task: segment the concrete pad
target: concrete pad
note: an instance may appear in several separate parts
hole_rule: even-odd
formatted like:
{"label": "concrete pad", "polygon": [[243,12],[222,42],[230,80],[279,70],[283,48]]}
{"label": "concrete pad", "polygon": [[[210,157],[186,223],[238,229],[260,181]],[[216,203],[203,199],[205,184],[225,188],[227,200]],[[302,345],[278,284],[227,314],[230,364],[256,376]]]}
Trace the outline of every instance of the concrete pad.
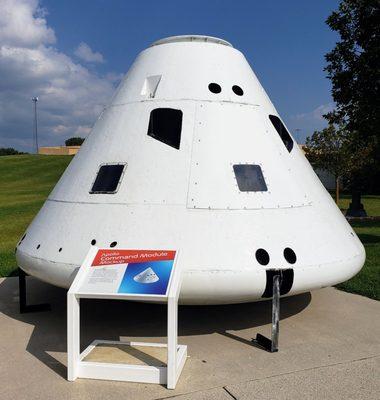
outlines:
{"label": "concrete pad", "polygon": [[[189,357],[175,391],[169,391],[164,386],[80,379],[73,383],[66,380],[66,291],[28,277],[28,299],[29,303],[50,302],[53,311],[19,315],[18,310],[18,283],[16,277],[0,280],[0,396],[1,400],[18,399],[114,399],[124,397],[135,399],[158,399],[183,395],[178,399],[253,398],[253,393],[272,393],[271,398],[286,398],[286,390],[290,390],[288,398],[305,393],[301,398],[312,398],[316,390],[322,390],[320,398],[340,398],[344,386],[358,398],[369,399],[379,397],[376,383],[380,374],[380,367],[375,357],[380,355],[380,302],[328,288],[306,294],[281,299],[280,349],[278,353],[271,354],[253,346],[251,340],[258,332],[270,335],[271,302],[263,302],[225,306],[179,307],[179,343],[188,345]],[[164,342],[166,335],[166,306],[118,301],[84,300],[81,309],[81,344],[83,349],[95,339]],[[370,372],[365,376],[365,368]],[[276,392],[277,386],[283,388]]]}
{"label": "concrete pad", "polygon": [[95,348],[82,360],[85,361],[115,363],[121,363],[135,365],[144,365],[162,367],[167,365],[167,348],[137,345],[115,344],[107,344],[103,343],[95,346]]}
{"label": "concrete pad", "polygon": [[236,399],[243,400],[248,399],[273,400],[290,399],[294,400],[321,399],[350,399],[355,400],[368,399],[378,400],[380,396],[380,357],[375,357],[367,359],[329,366],[318,367],[292,373],[245,382],[237,385],[228,386],[227,389]]}
{"label": "concrete pad", "polygon": [[170,399],[179,400],[231,400],[234,398],[223,388],[215,388],[217,389],[206,390],[198,392],[192,392],[188,394],[171,397],[170,398]]}

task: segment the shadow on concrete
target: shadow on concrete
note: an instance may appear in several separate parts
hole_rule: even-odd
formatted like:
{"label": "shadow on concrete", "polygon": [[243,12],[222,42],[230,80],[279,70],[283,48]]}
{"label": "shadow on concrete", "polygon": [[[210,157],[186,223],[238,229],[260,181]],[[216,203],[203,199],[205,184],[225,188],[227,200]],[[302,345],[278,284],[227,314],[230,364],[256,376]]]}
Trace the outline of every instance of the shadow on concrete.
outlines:
{"label": "shadow on concrete", "polygon": [[[66,290],[49,285],[30,277],[27,282],[28,300],[29,304],[47,302],[51,303],[52,311],[20,314],[18,307],[18,278],[7,278],[0,285],[0,311],[9,317],[34,326],[34,330],[30,337],[26,350],[62,377],[66,379],[66,367],[48,352],[66,353]],[[81,309],[81,344],[82,350],[95,339],[120,340],[120,338],[139,339],[149,337],[151,341],[161,341],[166,335],[166,305],[137,303],[133,302],[108,300],[87,300],[82,300]],[[271,301],[251,303],[213,306],[179,306],[178,336],[199,335],[219,333],[231,339],[252,346],[250,341],[230,332],[259,327],[271,323]],[[311,300],[311,293],[307,293],[281,299],[281,320],[299,313],[307,307]],[[257,333],[253,330],[252,337]]]}

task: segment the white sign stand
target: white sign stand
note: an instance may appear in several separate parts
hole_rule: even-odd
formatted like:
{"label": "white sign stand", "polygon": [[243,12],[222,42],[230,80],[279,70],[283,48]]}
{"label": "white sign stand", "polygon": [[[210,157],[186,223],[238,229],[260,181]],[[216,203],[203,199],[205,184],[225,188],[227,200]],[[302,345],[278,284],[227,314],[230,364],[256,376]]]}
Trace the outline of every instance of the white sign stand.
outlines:
{"label": "white sign stand", "polygon": [[[93,263],[99,251],[116,253],[129,252],[125,250],[104,249],[100,250],[95,246],[90,249],[67,294],[67,306],[68,380],[73,381],[77,378],[88,378],[162,384],[166,384],[168,389],[174,389],[185,363],[187,356],[187,346],[177,344],[178,307],[178,299],[181,283],[181,272],[176,262],[179,253],[175,251],[175,257],[165,294],[148,294],[111,292],[107,288],[103,291],[99,291],[98,280],[96,286],[97,293],[88,289],[91,276],[98,267],[94,268]],[[80,298],[133,300],[155,302],[166,302],[168,307],[167,330],[167,344],[95,340],[81,353],[80,348]],[[167,348],[167,366],[153,366],[87,361],[83,360],[98,345],[103,343],[119,345],[165,347]],[[127,263],[112,266],[115,272],[118,266],[124,267],[124,271],[129,268]]]}

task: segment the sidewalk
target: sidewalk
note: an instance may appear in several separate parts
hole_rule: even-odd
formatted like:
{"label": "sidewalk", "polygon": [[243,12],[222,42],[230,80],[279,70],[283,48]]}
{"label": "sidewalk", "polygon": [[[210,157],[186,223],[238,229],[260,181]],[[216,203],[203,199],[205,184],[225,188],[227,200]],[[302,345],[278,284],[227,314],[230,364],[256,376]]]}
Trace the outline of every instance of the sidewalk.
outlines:
{"label": "sidewalk", "polygon": [[[19,315],[18,310],[18,278],[0,279],[0,396],[1,400],[66,399],[161,399],[169,397],[180,400],[221,399],[380,399],[380,302],[329,288],[281,300],[280,352],[271,354],[252,346],[250,340],[259,332],[265,335],[270,334],[271,302],[224,306],[179,307],[179,343],[187,344],[189,357],[175,391],[169,391],[164,386],[79,379],[75,382],[67,382],[66,377],[66,291],[28,278],[29,303],[50,301],[53,311]],[[94,339],[163,341],[166,334],[165,307],[158,305],[107,301],[85,300],[82,306],[82,347]]]}

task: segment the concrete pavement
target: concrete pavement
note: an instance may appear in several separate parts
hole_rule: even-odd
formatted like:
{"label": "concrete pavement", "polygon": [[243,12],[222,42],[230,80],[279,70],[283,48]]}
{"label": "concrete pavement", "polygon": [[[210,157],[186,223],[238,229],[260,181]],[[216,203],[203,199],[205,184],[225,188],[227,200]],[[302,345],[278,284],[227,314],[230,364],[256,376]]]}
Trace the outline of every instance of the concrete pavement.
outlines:
{"label": "concrete pavement", "polygon": [[[271,305],[269,301],[239,305],[204,307],[179,307],[179,343],[187,344],[189,357],[175,391],[169,391],[164,386],[79,379],[75,382],[67,382],[66,377],[66,291],[28,277],[28,293],[30,303],[50,301],[53,311],[19,315],[18,310],[18,283],[16,278],[0,279],[0,396],[1,400],[46,399],[161,399],[171,397],[179,400],[234,399],[380,399],[380,302],[329,288],[281,300],[280,352],[271,354],[252,346],[251,339],[259,332],[268,336],[270,331]],[[162,342],[166,334],[165,306],[111,301],[85,300],[82,305],[82,349],[94,339],[155,341]]]}

